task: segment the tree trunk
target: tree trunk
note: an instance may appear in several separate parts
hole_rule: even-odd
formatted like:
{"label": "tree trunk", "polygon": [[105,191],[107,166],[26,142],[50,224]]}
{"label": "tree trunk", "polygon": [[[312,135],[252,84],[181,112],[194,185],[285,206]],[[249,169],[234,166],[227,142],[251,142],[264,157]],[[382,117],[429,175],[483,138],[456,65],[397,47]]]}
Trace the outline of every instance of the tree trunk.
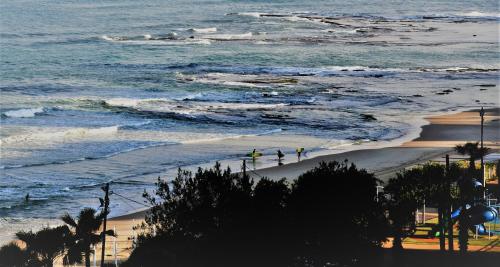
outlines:
{"label": "tree trunk", "polygon": [[469,168],[472,173],[474,173],[475,169],[475,161],[473,157],[471,156],[469,160]]}
{"label": "tree trunk", "polygon": [[468,225],[465,221],[465,215],[466,205],[462,205],[462,210],[460,215],[459,228],[459,244],[460,252],[461,254],[465,254],[467,252],[468,248]]}
{"label": "tree trunk", "polygon": [[446,247],[445,246],[445,228],[444,211],[442,207],[438,207],[438,223],[440,247],[440,251],[445,251]]}
{"label": "tree trunk", "polygon": [[401,227],[397,226],[396,228],[397,228],[394,233],[393,246],[392,248],[396,251],[401,251],[403,249],[402,244],[402,240]]}
{"label": "tree trunk", "polygon": [[446,212],[448,236],[448,249],[449,251],[453,251],[454,250],[454,246],[453,239],[454,239],[453,234],[453,221],[451,217],[452,209],[451,205],[447,205],[447,212]]}
{"label": "tree trunk", "polygon": [[85,265],[86,267],[90,267],[91,266],[90,255],[90,251],[88,248],[85,252]]}

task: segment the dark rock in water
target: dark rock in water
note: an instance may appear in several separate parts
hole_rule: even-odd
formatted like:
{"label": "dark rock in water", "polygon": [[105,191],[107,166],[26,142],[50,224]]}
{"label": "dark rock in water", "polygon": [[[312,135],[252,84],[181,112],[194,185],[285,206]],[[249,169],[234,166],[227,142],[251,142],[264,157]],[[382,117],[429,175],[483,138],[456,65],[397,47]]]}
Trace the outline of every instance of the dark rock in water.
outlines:
{"label": "dark rock in water", "polygon": [[454,91],[450,89],[445,89],[447,90],[443,90],[443,93],[450,93]]}
{"label": "dark rock in water", "polygon": [[479,100],[475,100],[476,103],[479,103],[481,101]]}
{"label": "dark rock in water", "polygon": [[423,97],[423,95],[417,94],[411,96],[415,97]]}
{"label": "dark rock in water", "polygon": [[452,89],[458,91],[462,89],[460,88],[454,88],[456,87],[452,88]]}
{"label": "dark rock in water", "polygon": [[384,77],[384,75],[380,74],[373,74],[368,77],[380,78]]}
{"label": "dark rock in water", "polygon": [[261,118],[275,120],[281,120],[290,119],[290,116],[286,115],[274,114],[269,114],[265,113],[261,115]]}
{"label": "dark rock in water", "polygon": [[489,90],[487,88],[480,88],[480,92],[481,91]]}
{"label": "dark rock in water", "polygon": [[496,84],[478,84],[480,85],[476,85],[476,87],[496,87]]}
{"label": "dark rock in water", "polygon": [[447,93],[441,92],[437,92],[434,94],[439,95],[444,95]]}
{"label": "dark rock in water", "polygon": [[354,93],[360,92],[358,91],[360,90],[350,89],[349,90],[345,90],[345,92]]}
{"label": "dark rock in water", "polygon": [[368,121],[375,121],[377,120],[373,115],[369,114],[363,114],[359,115],[361,116],[363,120]]}

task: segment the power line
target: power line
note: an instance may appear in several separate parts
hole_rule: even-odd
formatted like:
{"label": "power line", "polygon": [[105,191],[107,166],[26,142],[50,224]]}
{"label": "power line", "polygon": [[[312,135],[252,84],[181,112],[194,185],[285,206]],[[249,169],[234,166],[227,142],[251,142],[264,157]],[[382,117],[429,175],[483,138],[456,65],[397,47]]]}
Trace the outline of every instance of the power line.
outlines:
{"label": "power line", "polygon": [[151,206],[145,204],[140,202],[124,196],[115,192],[113,192],[113,194],[123,198],[129,201],[142,205],[146,207],[151,208]]}

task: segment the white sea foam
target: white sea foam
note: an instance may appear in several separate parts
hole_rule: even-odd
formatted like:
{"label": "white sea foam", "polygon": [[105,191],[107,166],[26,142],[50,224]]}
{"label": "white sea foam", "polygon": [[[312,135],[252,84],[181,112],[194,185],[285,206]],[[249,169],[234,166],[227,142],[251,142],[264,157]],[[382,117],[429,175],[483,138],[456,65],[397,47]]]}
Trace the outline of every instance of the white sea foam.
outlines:
{"label": "white sea foam", "polygon": [[234,14],[237,14],[235,15],[244,16],[248,16],[257,18],[262,17],[260,16],[265,14],[266,13],[252,12],[239,12]]}
{"label": "white sea foam", "polygon": [[270,43],[272,42],[263,41],[259,41],[261,40],[257,41],[256,40],[255,44],[262,45],[272,44]]}
{"label": "white sea foam", "polygon": [[112,98],[114,99],[110,99],[103,101],[108,105],[112,106],[129,107],[135,107],[143,100],[138,99],[124,98]]}
{"label": "white sea foam", "polygon": [[35,117],[35,115],[45,112],[43,107],[40,107],[38,108],[19,109],[15,110],[7,111],[3,113],[5,116],[13,118],[24,118]]}
{"label": "white sea foam", "polygon": [[116,37],[105,35],[101,36],[102,39],[108,41],[122,41],[126,39],[123,37]]}
{"label": "white sea foam", "polygon": [[208,28],[193,28],[189,29],[189,31],[199,33],[213,33],[217,32],[217,28],[215,27],[210,27]]}
{"label": "white sea foam", "polygon": [[250,32],[246,33],[240,34],[214,34],[202,36],[203,39],[216,40],[243,40],[252,38],[253,34]]}
{"label": "white sea foam", "polygon": [[269,135],[277,133],[282,132],[282,131],[281,127],[280,129],[276,129],[267,131],[265,132],[254,134],[231,135],[215,136],[214,136],[206,138],[196,138],[180,142],[183,144],[194,144],[201,143],[214,142],[233,139],[238,139],[246,137],[258,136]]}
{"label": "white sea foam", "polygon": [[165,46],[188,45],[209,45],[211,44],[209,40],[201,39],[196,39],[174,40],[157,40],[151,39],[153,40],[126,40],[120,41],[118,42],[127,44],[136,45],[146,45]]}
{"label": "white sea foam", "polygon": [[293,22],[315,22],[312,20],[304,17],[294,16],[289,16],[285,17],[285,20]]}
{"label": "white sea foam", "polygon": [[119,126],[108,126],[110,127],[90,128],[69,128],[62,130],[54,128],[44,128],[36,130],[32,130],[31,133],[27,133],[9,136],[1,140],[3,146],[9,146],[21,143],[35,147],[42,145],[47,145],[55,143],[64,142],[75,141],[87,139],[97,139],[109,137],[114,135],[118,132]]}
{"label": "white sea foam", "polygon": [[169,33],[168,39],[164,39],[156,38],[148,34],[142,36],[142,39],[133,38],[119,37],[104,35],[101,38],[106,41],[115,42],[134,45],[153,45],[164,46],[173,45],[171,46],[180,45],[209,45],[211,44],[210,40],[206,39],[193,38],[177,39],[177,33]]}
{"label": "white sea foam", "polygon": [[475,11],[471,11],[469,12],[461,13],[457,14],[460,16],[469,17],[493,17],[500,18],[500,13],[496,12],[497,13],[491,12],[485,12]]}

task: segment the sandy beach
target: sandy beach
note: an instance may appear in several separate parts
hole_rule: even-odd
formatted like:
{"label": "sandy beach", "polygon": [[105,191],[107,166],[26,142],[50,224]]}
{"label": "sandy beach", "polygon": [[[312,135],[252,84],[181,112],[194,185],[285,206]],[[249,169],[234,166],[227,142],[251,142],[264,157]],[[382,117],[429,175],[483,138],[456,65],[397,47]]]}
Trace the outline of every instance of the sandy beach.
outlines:
{"label": "sandy beach", "polygon": [[[442,161],[445,154],[453,154],[453,146],[469,141],[478,141],[480,130],[479,126],[480,122],[477,110],[459,113],[436,116],[425,118],[431,123],[423,126],[419,137],[413,141],[407,142],[397,147],[358,150],[337,154],[321,156],[286,165],[259,169],[248,172],[255,180],[265,176],[271,179],[279,179],[284,177],[291,180],[323,161],[341,161],[347,159],[362,168],[375,173],[377,177],[383,181],[387,181],[396,172],[408,167],[431,160]],[[142,210],[110,219],[108,225],[111,229],[115,229],[118,234],[116,241],[117,260],[127,259],[132,247],[132,239],[138,233],[131,228],[143,221],[146,210]],[[500,109],[487,110],[485,118],[485,144],[497,151],[500,139],[499,127],[500,119]],[[107,243],[107,260],[114,259],[114,239]],[[426,245],[425,249],[438,249],[438,243],[434,245]],[[471,250],[481,250],[482,247],[471,246]],[[408,248],[419,248],[417,244],[410,244]]]}

